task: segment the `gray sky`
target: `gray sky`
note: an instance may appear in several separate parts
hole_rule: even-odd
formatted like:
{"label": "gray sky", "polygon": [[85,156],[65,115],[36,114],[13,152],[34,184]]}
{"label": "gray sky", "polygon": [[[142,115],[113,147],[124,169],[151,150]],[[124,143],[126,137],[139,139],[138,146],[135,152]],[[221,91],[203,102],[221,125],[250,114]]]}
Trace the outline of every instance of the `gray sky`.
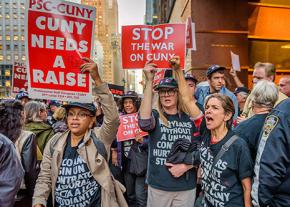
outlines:
{"label": "gray sky", "polygon": [[147,0],[118,0],[119,14],[119,32],[121,32],[121,26],[124,25],[129,25],[144,24],[145,16],[145,7],[146,3],[144,2]]}

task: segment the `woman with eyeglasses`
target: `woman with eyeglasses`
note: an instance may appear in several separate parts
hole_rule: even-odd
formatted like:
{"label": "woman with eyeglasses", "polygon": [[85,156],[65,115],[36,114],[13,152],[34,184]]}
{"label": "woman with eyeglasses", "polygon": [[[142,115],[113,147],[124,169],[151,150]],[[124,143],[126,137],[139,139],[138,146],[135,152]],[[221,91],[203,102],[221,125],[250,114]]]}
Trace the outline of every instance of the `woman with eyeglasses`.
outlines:
{"label": "woman with eyeglasses", "polygon": [[153,80],[156,67],[154,63],[150,62],[145,65],[144,71],[146,79],[146,83],[144,93],[144,98],[142,101],[139,114],[139,125],[142,130],[149,132],[149,157],[147,174],[148,192],[147,206],[159,206],[166,207],[177,206],[192,207],[195,201],[196,187],[196,169],[193,169],[193,166],[184,162],[175,164],[166,162],[167,157],[171,151],[173,143],[177,140],[186,140],[193,143],[197,138],[195,135],[197,132],[197,128],[194,123],[194,119],[198,118],[201,114],[200,110],[196,107],[195,114],[191,117],[186,114],[178,90],[178,84],[174,78],[166,78],[162,79],[155,89],[158,93],[158,110],[152,109]]}
{"label": "woman with eyeglasses", "polygon": [[127,206],[126,202],[123,196],[124,187],[112,178],[108,163],[107,161],[111,143],[115,139],[119,123],[118,111],[112,95],[109,90],[108,86],[102,81],[99,75],[97,64],[88,58],[84,58],[85,63],[81,66],[81,72],[89,72],[95,83],[97,95],[100,97],[104,118],[103,124],[98,128],[94,128],[96,116],[96,106],[92,103],[81,103],[75,102],[64,105],[67,113],[67,125],[69,130],[61,134],[56,134],[48,143],[44,151],[40,174],[37,180],[33,201],[33,207],[46,206],[50,192],[54,207],[67,206],[75,207],[82,206],[94,207],[109,206],[107,207]]}

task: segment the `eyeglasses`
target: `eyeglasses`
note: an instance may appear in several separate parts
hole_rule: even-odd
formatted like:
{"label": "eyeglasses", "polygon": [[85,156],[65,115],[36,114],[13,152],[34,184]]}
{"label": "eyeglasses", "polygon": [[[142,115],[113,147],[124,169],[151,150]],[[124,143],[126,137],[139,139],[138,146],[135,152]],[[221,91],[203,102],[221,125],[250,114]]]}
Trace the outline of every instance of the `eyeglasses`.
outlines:
{"label": "eyeglasses", "polygon": [[172,96],[178,91],[174,90],[159,90],[158,94],[160,95],[158,96],[165,97],[166,95],[167,93],[167,96]]}
{"label": "eyeglasses", "polygon": [[84,119],[89,116],[90,117],[94,116],[93,115],[83,112],[76,113],[70,112],[68,112],[67,117],[69,119],[74,119],[72,118],[76,117],[80,119]]}

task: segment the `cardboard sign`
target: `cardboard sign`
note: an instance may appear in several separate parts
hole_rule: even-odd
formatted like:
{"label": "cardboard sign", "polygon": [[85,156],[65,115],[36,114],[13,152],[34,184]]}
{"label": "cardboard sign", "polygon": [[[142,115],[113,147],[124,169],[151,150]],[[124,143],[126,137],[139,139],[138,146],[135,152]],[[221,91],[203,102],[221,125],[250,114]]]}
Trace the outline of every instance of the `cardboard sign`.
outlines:
{"label": "cardboard sign", "polygon": [[91,7],[59,0],[49,0],[43,1],[27,0],[26,9],[26,51],[28,74],[28,92],[30,98],[51,99],[64,101],[93,102],[91,79],[89,75],[80,73],[80,65],[85,62],[80,58],[92,56],[93,34],[96,16],[96,12],[95,8]]}
{"label": "cardboard sign", "polygon": [[158,68],[170,68],[168,61],[176,55],[180,57],[181,62],[180,67],[184,68],[185,55],[186,49],[186,37],[185,24],[163,24],[161,25],[154,25],[156,26],[145,25],[123,26],[122,29],[122,67],[125,69],[138,69],[144,68],[146,61],[152,60],[156,64]]}
{"label": "cardboard sign", "polygon": [[20,91],[27,91],[28,89],[27,75],[27,71],[24,63],[16,62],[15,62],[13,66],[12,90],[13,93],[18,93]]}
{"label": "cardboard sign", "polygon": [[240,66],[239,55],[234,54],[231,50],[231,58],[232,66],[233,70],[238,71],[242,70],[241,69]]}
{"label": "cardboard sign", "polygon": [[159,84],[160,80],[164,78],[165,72],[167,70],[159,69],[158,69],[154,76],[153,83],[153,87],[154,87]]}
{"label": "cardboard sign", "polygon": [[188,17],[186,24],[187,28],[186,26],[186,47],[187,49],[196,51],[196,44],[195,27],[195,23],[193,23],[191,17]]}
{"label": "cardboard sign", "polygon": [[120,125],[118,129],[117,138],[117,140],[118,142],[123,141],[134,139],[135,139],[136,135],[137,134],[138,134],[143,137],[144,136],[148,135],[148,133],[146,132],[141,131],[141,130],[138,125],[138,114],[136,113],[132,114],[129,114],[120,116]]}
{"label": "cardboard sign", "polygon": [[110,90],[114,97],[117,96],[123,96],[124,92],[124,86],[117,85],[113,84],[108,84],[108,86]]}

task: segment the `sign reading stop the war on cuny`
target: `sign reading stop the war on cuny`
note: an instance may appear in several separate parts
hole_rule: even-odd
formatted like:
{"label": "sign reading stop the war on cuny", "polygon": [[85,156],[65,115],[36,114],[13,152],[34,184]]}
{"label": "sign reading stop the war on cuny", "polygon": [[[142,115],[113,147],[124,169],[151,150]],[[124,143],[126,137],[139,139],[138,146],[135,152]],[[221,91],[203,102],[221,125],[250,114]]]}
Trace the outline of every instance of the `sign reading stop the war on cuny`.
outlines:
{"label": "sign reading stop the war on cuny", "polygon": [[92,102],[93,98],[91,93],[92,89],[91,79],[88,73],[80,73],[80,65],[85,62],[80,58],[92,56],[93,34],[96,16],[96,12],[95,8],[91,7],[59,0],[48,0],[44,1],[36,0],[27,0],[26,9],[26,48],[28,75],[28,89],[29,97],[34,98],[60,100],[65,101]]}
{"label": "sign reading stop the war on cuny", "polygon": [[134,114],[129,114],[120,116],[120,125],[118,129],[117,138],[118,141],[124,141],[128,140],[133,139],[138,135],[142,137],[148,135],[148,133],[143,131],[139,128],[138,121],[138,114],[136,113],[132,113]]}
{"label": "sign reading stop the war on cuny", "polygon": [[169,61],[173,56],[179,56],[181,61],[181,68],[184,68],[184,63],[186,51],[186,28],[185,24],[163,24],[161,25],[154,25],[156,26],[145,25],[123,26],[122,29],[122,65],[124,69],[133,69],[144,68],[145,63],[150,60],[157,64],[157,68],[170,68]]}
{"label": "sign reading stop the war on cuny", "polygon": [[27,81],[27,71],[24,63],[19,62],[15,62],[13,66],[13,68],[12,91],[14,93],[18,93],[20,91],[27,91],[28,84]]}

